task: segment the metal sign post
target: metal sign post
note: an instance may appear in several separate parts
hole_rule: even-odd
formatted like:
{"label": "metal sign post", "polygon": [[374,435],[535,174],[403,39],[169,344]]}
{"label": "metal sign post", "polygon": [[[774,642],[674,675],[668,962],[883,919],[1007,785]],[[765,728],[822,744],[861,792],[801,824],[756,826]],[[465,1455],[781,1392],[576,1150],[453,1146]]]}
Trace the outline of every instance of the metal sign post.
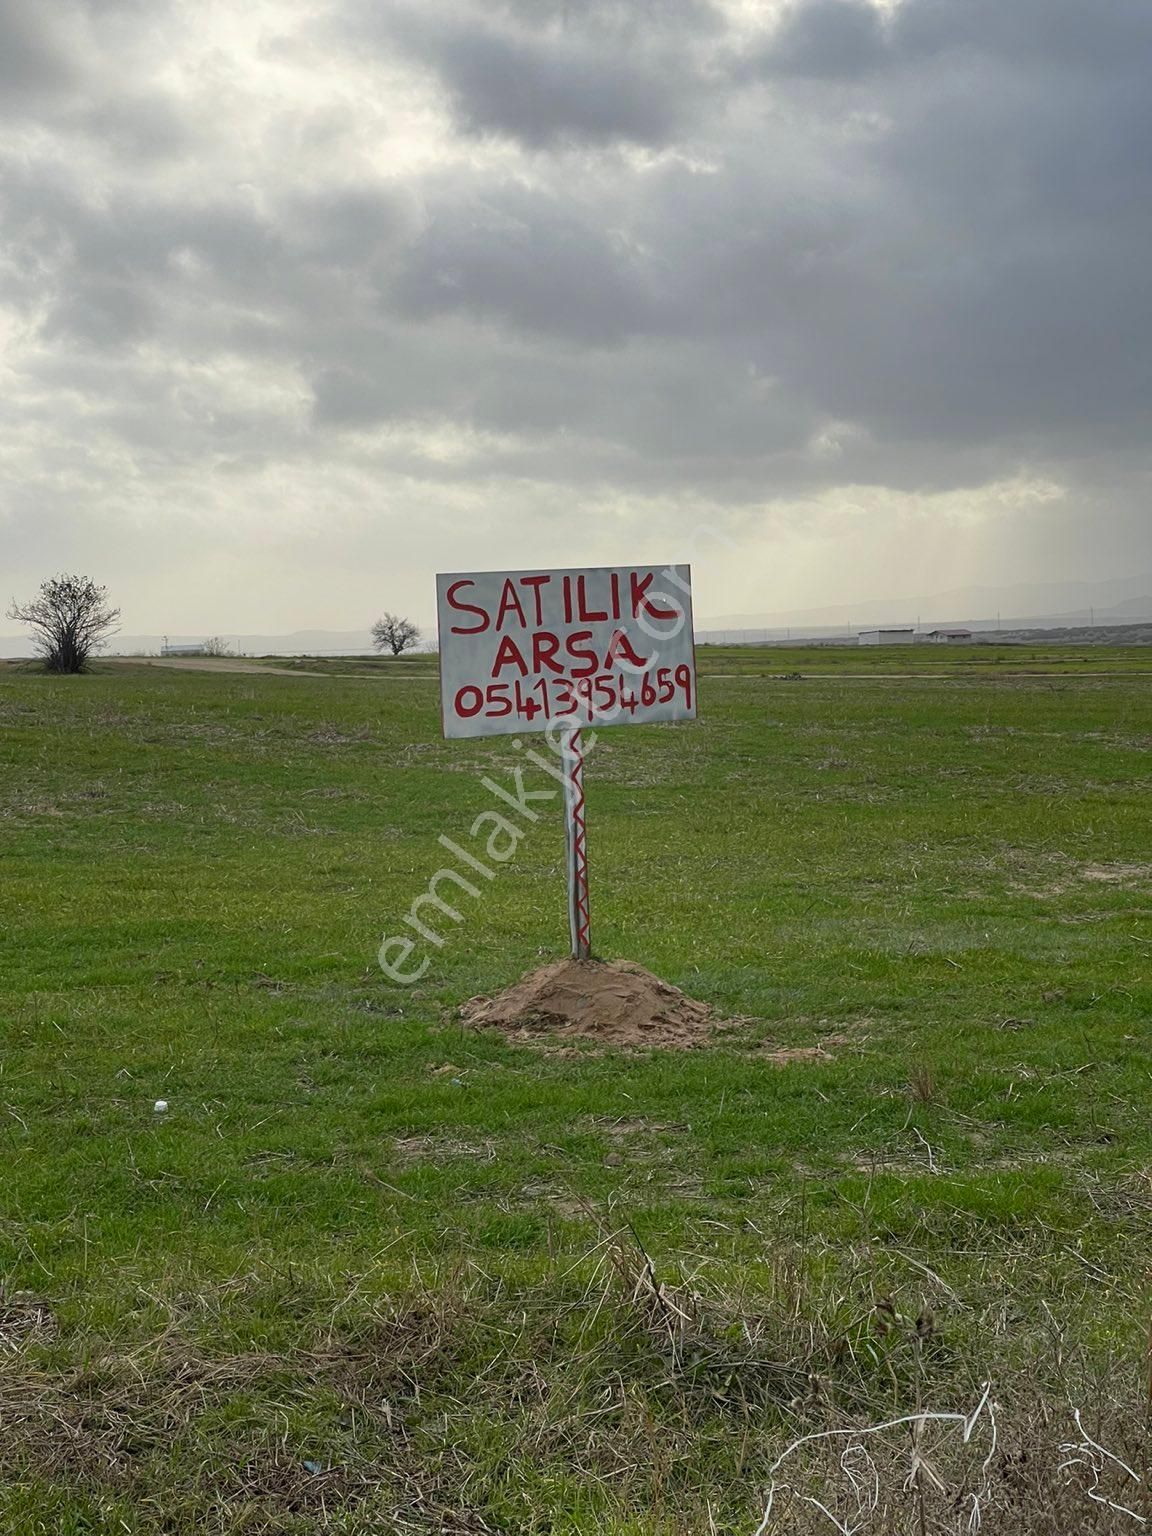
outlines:
{"label": "metal sign post", "polygon": [[579,960],[588,959],[591,953],[589,888],[586,843],[586,819],[583,774],[584,758],[581,732],[578,727],[563,732],[564,796],[569,927],[572,957]]}
{"label": "metal sign post", "polygon": [[590,912],[583,771],[585,752],[591,750],[601,727],[690,720],[696,717],[696,678],[690,568],[684,565],[440,574],[436,580],[443,735],[454,739],[544,732],[561,763],[553,767],[533,753],[524,754],[564,783],[568,912],[572,957],[581,961],[590,958]]}

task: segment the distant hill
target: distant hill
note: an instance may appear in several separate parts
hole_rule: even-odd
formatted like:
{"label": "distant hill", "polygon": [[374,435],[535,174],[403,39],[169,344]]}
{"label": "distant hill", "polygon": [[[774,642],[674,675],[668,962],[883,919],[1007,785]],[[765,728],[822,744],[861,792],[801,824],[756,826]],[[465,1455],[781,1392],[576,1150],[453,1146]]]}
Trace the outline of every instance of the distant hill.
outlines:
{"label": "distant hill", "polygon": [[[1152,624],[1152,572],[1104,582],[1065,582],[958,588],[922,599],[902,597],[787,611],[703,615],[697,603],[696,628],[699,639],[766,641],[854,637],[858,630],[879,625],[917,625],[921,628],[966,627],[977,633],[996,633],[1005,639],[1072,638],[1081,643],[1108,644],[1148,643],[1145,638],[1124,638],[1122,630],[1140,631]],[[253,655],[365,655],[372,651],[370,630],[334,631],[307,629],[284,634],[221,634],[238,653]],[[117,635],[112,643],[116,654],[158,653],[165,639],[176,645],[202,642],[212,630],[194,633]],[[33,654],[25,635],[0,636],[0,657],[18,657]],[[435,647],[435,633],[428,629],[423,649]]]}
{"label": "distant hill", "polygon": [[879,625],[918,624],[924,628],[957,626],[981,630],[1011,631],[1152,622],[1152,572],[1133,577],[1099,582],[1065,582],[958,588],[926,597],[901,597],[786,611],[704,615],[697,604],[697,631],[793,631],[797,638],[839,632],[847,633]]}
{"label": "distant hill", "polygon": [[982,638],[1007,642],[1029,642],[1057,644],[1102,645],[1121,646],[1152,645],[1152,623],[1134,623],[1060,628],[1022,629],[999,632]]}
{"label": "distant hill", "polygon": [[[225,640],[236,652],[249,655],[282,654],[342,655],[373,654],[370,630],[345,631],[303,630],[281,635],[257,634],[231,634],[209,630],[194,633],[161,635],[151,634],[118,634],[110,643],[108,655],[158,654],[163,644],[197,644],[214,634]],[[0,636],[0,658],[32,655],[31,645],[23,635]]]}

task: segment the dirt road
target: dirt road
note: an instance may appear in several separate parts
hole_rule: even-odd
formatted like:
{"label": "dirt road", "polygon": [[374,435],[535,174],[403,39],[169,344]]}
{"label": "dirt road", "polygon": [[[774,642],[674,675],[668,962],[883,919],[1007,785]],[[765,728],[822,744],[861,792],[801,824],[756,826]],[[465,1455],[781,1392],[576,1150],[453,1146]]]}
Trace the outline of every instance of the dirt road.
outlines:
{"label": "dirt road", "polygon": [[374,680],[405,681],[436,677],[436,673],[394,672],[383,669],[377,672],[340,672],[311,670],[306,668],[270,665],[237,657],[195,657],[117,656],[100,658],[102,661],[131,666],[145,666],[188,671],[238,673],[252,675],[327,678],[354,678]]}

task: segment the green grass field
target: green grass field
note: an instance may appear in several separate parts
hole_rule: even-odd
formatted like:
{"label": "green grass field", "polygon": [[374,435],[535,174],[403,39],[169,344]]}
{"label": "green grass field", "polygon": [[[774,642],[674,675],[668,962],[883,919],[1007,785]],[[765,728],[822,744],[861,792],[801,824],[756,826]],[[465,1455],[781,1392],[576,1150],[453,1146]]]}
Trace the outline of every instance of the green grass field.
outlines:
{"label": "green grass field", "polygon": [[[985,1477],[984,1534],[1136,1531],[1152,1514],[1147,1473],[1152,1252],[1152,780],[1152,656],[1146,651],[982,647],[937,653],[703,649],[699,722],[604,732],[587,765],[595,949],[640,963],[745,1023],[704,1051],[632,1053],[522,1046],[454,1023],[456,1004],[502,986],[566,947],[560,811],[555,801],[444,941],[418,985],[390,986],[375,953],[446,858],[437,836],[462,843],[520,760],[509,741],[442,742],[433,662],[304,663],[325,677],[205,673],[109,662],[76,679],[0,663],[0,1529],[15,1536],[428,1532],[636,1536],[756,1531],[774,1462],[796,1438],[932,1409],[968,1413],[991,1381],[998,1449],[907,1426],[869,1441],[881,1494],[867,1524],[833,1438],[793,1457],[769,1531],[968,1531],[971,1493]],[[1056,1450],[1081,1439],[1081,1428],[1129,1464]],[[778,1052],[823,1047],[783,1066]]]}

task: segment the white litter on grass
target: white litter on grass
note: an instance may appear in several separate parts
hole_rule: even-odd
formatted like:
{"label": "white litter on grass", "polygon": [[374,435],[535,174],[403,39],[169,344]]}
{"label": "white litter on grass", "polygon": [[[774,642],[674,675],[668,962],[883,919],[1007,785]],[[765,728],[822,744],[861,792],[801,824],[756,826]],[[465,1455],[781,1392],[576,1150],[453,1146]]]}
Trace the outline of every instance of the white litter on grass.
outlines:
{"label": "white litter on grass", "polygon": [[[997,1405],[991,1401],[991,1384],[986,1382],[979,1402],[971,1413],[922,1411],[869,1426],[827,1430],[804,1436],[789,1445],[770,1468],[766,1509],[754,1536],[766,1536],[774,1522],[773,1515],[777,1494],[790,1494],[824,1514],[841,1536],[858,1536],[868,1525],[880,1502],[880,1484],[875,1465],[862,1442],[864,1437],[878,1435],[904,1425],[912,1426],[911,1466],[904,1484],[905,1490],[916,1487],[923,1473],[942,1490],[943,1486],[920,1453],[919,1438],[927,1424],[947,1424],[962,1427],[962,1442],[968,1445],[981,1418],[988,1420],[990,1447],[982,1463],[980,1488],[967,1496],[971,1505],[964,1525],[969,1536],[976,1536],[982,1524],[982,1506],[991,1499],[990,1470],[998,1442]],[[840,1465],[852,1487],[858,1507],[850,1523],[839,1521],[817,1498],[797,1492],[776,1480],[776,1473],[798,1449],[817,1442],[834,1441],[846,1438],[850,1441],[841,1454]],[[866,1472],[853,1463],[862,1459]],[[963,1514],[957,1509],[958,1528]]]}
{"label": "white litter on grass", "polygon": [[154,1105],[154,1113],[161,1114],[167,1112],[169,1106],[166,1100],[161,1099],[156,1101]]}

